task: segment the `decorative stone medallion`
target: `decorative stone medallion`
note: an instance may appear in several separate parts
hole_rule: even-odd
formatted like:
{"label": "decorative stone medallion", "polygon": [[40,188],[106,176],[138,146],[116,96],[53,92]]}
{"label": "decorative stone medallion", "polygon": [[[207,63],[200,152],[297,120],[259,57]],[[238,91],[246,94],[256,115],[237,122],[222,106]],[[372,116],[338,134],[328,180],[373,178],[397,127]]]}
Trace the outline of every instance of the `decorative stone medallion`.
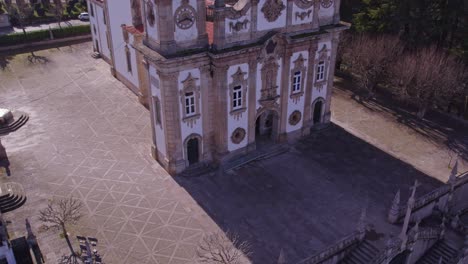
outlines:
{"label": "decorative stone medallion", "polygon": [[321,6],[324,8],[328,8],[332,6],[333,2],[333,0],[321,0]]}
{"label": "decorative stone medallion", "polygon": [[196,19],[196,11],[193,7],[189,5],[189,1],[187,0],[182,0],[181,6],[176,9],[174,18],[175,20],[176,25],[180,28],[184,30],[191,28],[194,24]]}
{"label": "decorative stone medallion", "polygon": [[297,111],[292,112],[289,118],[289,124],[293,126],[297,125],[300,121],[302,117],[302,116],[301,112],[296,110]]}
{"label": "decorative stone medallion", "polygon": [[153,27],[155,22],[155,15],[153,5],[151,1],[152,0],[148,0],[146,6],[146,13],[148,24]]}
{"label": "decorative stone medallion", "polygon": [[286,8],[282,0],[266,0],[261,10],[264,14],[265,17],[268,22],[272,22],[276,21],[281,14],[284,9]]}
{"label": "decorative stone medallion", "polygon": [[304,9],[310,8],[314,4],[314,0],[294,0],[295,3],[299,8]]}
{"label": "decorative stone medallion", "polygon": [[244,140],[246,133],[245,129],[239,127],[234,130],[232,134],[231,139],[234,144],[238,144],[242,142]]}

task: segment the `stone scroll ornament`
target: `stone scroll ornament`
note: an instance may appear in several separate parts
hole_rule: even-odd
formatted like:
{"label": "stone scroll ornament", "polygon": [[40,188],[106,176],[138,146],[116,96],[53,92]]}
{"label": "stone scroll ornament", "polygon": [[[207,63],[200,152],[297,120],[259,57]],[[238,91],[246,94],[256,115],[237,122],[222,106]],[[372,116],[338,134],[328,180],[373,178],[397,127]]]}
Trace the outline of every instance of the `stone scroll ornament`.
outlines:
{"label": "stone scroll ornament", "polygon": [[328,8],[332,6],[333,2],[333,0],[321,0],[321,6],[324,8]]}
{"label": "stone scroll ornament", "polygon": [[294,0],[295,3],[299,8],[304,9],[310,8],[314,4],[314,0]]}
{"label": "stone scroll ornament", "polygon": [[281,14],[284,9],[286,8],[282,0],[266,0],[266,1],[261,10],[264,14],[265,17],[268,22],[273,22],[277,20]]}

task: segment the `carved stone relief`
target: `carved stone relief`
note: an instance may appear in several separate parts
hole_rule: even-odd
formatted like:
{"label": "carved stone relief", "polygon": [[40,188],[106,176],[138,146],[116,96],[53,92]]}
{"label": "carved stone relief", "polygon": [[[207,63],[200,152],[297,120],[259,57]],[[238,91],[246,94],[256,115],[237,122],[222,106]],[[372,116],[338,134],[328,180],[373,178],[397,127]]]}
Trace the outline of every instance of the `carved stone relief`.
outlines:
{"label": "carved stone relief", "polygon": [[321,0],[321,6],[324,8],[328,8],[332,6],[333,4],[333,0]]}
{"label": "carved stone relief", "polygon": [[299,18],[302,22],[306,17],[309,18],[310,18],[310,16],[312,12],[312,10],[308,10],[310,11],[296,12],[295,15],[296,19]]}
{"label": "carved stone relief", "polygon": [[239,127],[234,130],[231,136],[231,141],[235,144],[240,144],[244,139],[246,135],[246,133],[245,129]]}
{"label": "carved stone relief", "polygon": [[290,125],[294,126],[298,124],[301,120],[302,119],[302,115],[301,112],[296,110],[297,111],[292,112],[289,118],[289,120],[288,120]]}
{"label": "carved stone relief", "polygon": [[276,99],[280,96],[277,93],[278,88],[277,81],[277,77],[279,66],[275,58],[270,57],[264,64],[261,70],[262,85],[261,90],[261,97],[259,101],[264,107],[268,106],[272,103],[276,103]]}
{"label": "carved stone relief", "polygon": [[286,7],[283,2],[282,0],[266,0],[261,10],[264,14],[265,18],[268,22],[273,22],[277,20],[281,14],[282,12]]}
{"label": "carved stone relief", "polygon": [[250,20],[246,19],[245,20],[241,22],[240,21],[234,22],[236,23],[232,22],[229,23],[230,31],[238,32],[242,30],[247,29],[247,24],[248,26],[249,21]]}
{"label": "carved stone relief", "polygon": [[304,9],[310,8],[314,4],[314,0],[294,0],[294,2],[299,8]]}

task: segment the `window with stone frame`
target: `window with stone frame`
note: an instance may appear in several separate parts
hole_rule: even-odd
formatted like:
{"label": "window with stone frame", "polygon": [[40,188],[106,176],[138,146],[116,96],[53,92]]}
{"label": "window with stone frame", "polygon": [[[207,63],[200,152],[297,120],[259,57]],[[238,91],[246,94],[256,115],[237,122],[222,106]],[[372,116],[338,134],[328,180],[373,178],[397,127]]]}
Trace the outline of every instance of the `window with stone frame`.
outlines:
{"label": "window with stone frame", "polygon": [[316,64],[315,81],[315,85],[319,90],[323,87],[326,82],[328,78],[328,71],[330,59],[329,52],[329,48],[328,50],[327,45],[323,45],[322,49],[318,52],[318,58],[315,62]]}
{"label": "window with stone frame", "polygon": [[197,83],[198,78],[193,77],[190,72],[187,77],[182,83],[183,88],[180,92],[180,95],[182,107],[182,116],[183,122],[188,122],[191,126],[200,116],[200,87]]}
{"label": "window with stone frame", "polygon": [[126,59],[127,67],[127,71],[131,73],[132,72],[131,55],[129,47],[126,44],[125,49]]}
{"label": "window with stone frame", "polygon": [[187,117],[195,114],[195,97],[194,92],[188,92],[186,93],[185,94],[185,114]]}
{"label": "window with stone frame", "polygon": [[304,93],[305,80],[304,76],[306,76],[306,69],[307,69],[305,65],[306,59],[305,60],[301,53],[298,58],[293,62],[294,66],[290,73],[291,77],[291,86],[290,97],[294,99],[299,99]]}
{"label": "window with stone frame", "polygon": [[242,108],[243,104],[242,99],[242,86],[237,86],[233,88],[233,109],[236,110]]}
{"label": "window with stone frame", "polygon": [[325,62],[323,61],[319,61],[318,66],[317,64],[316,81],[318,82],[323,81],[325,78]]}
{"label": "window with stone frame", "polygon": [[246,109],[247,101],[246,103],[247,85],[247,80],[245,76],[247,73],[242,71],[241,67],[238,67],[237,71],[232,75],[232,81],[229,85],[230,101],[231,101],[230,106],[230,114],[236,116],[244,112]]}
{"label": "window with stone frame", "polygon": [[159,125],[161,125],[161,105],[160,101],[158,97],[154,97],[155,113],[156,124]]}

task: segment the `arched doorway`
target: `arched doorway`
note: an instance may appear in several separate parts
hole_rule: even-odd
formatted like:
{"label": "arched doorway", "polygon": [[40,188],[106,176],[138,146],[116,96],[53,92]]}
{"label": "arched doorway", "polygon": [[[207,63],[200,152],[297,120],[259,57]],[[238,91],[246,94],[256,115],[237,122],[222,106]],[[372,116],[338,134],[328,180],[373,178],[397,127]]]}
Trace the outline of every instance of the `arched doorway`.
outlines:
{"label": "arched doorway", "polygon": [[187,158],[189,165],[191,165],[197,163],[199,160],[199,139],[195,137],[194,138],[190,138],[187,142],[186,146],[187,150]]}
{"label": "arched doorway", "polygon": [[276,141],[278,134],[278,130],[279,118],[277,112],[273,110],[267,110],[262,113],[257,117],[255,127],[255,139],[257,146],[270,143]]}
{"label": "arched doorway", "polygon": [[323,100],[320,100],[320,99],[315,102],[313,110],[313,125],[318,124],[322,122],[322,118]]}

